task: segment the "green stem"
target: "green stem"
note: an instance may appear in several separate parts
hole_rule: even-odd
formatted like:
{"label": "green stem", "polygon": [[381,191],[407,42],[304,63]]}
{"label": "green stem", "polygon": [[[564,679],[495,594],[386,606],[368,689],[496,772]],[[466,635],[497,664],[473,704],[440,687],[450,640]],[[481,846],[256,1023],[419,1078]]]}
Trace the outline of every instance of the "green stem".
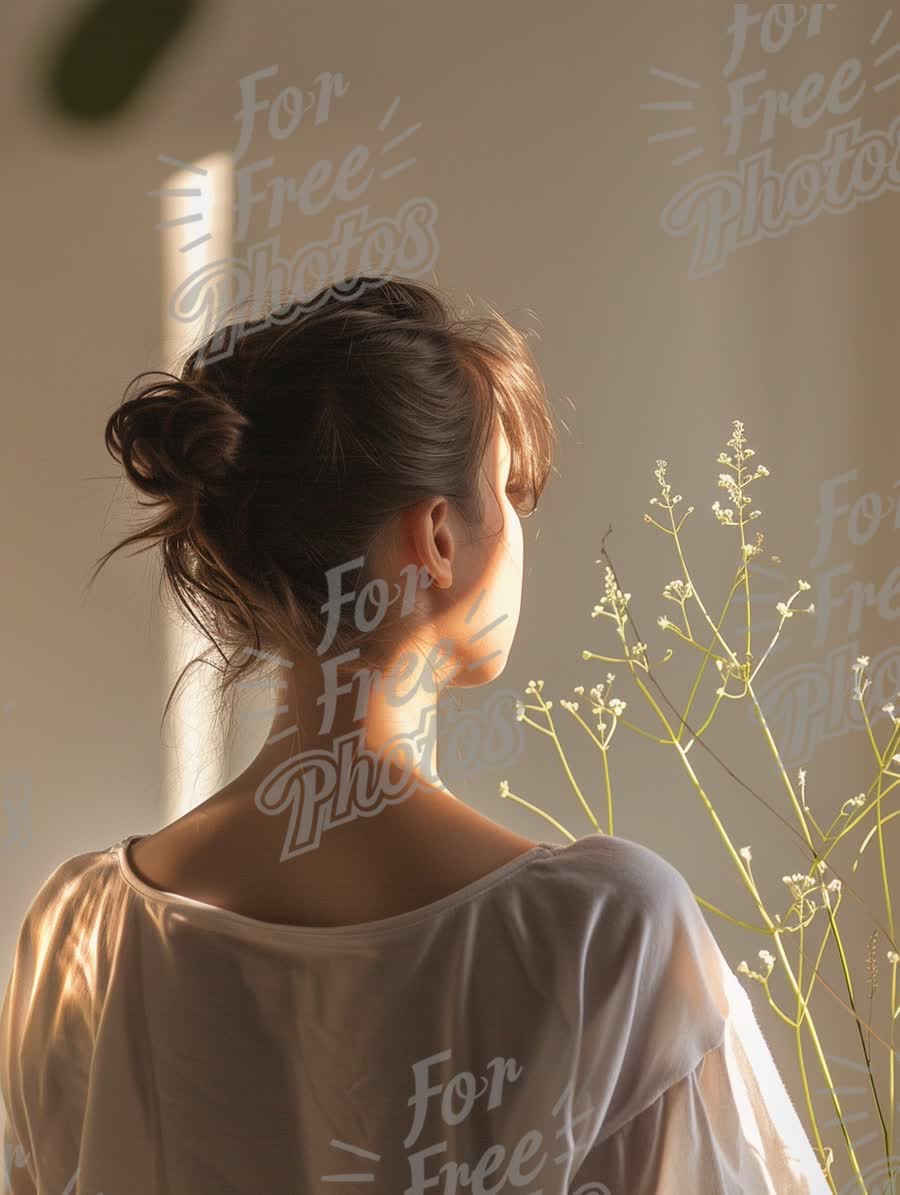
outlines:
{"label": "green stem", "polygon": [[702,898],[694,894],[694,898],[700,905],[735,925],[772,937],[773,930],[765,927],[757,926],[726,913]]}
{"label": "green stem", "polygon": [[[715,639],[714,638],[705,650],[705,655],[693,683],[682,718],[682,722],[677,733],[679,742],[683,732],[686,728],[685,724],[690,712],[695,695],[709,661]],[[718,633],[725,618],[739,581],[736,577],[716,626],[716,633]],[[698,738],[713,717],[721,699],[718,698],[709,719],[694,737]],[[700,650],[704,650],[700,644],[693,644]],[[689,642],[694,642],[693,637]]]}
{"label": "green stem", "polygon": [[[815,1026],[781,941],[781,934],[777,932],[748,870],[744,865],[694,771],[682,746],[676,743],[676,749],[693,784],[714,823],[744,882],[757,905],[759,911],[771,932],[791,987],[803,1006],[803,1018],[806,1022],[823,1073],[831,1089],[832,1098],[854,1171],[862,1185],[862,1178],[857,1159],[844,1122],[844,1118]],[[673,739],[674,735],[664,714],[639,677],[633,672],[633,678]],[[812,1128],[824,1164],[825,1152],[819,1132],[816,1117],[812,1115]],[[809,1091],[802,1054],[800,1055],[801,1073],[804,1089]]]}
{"label": "green stem", "polygon": [[[608,743],[605,744],[599,740],[577,711],[566,705],[567,710],[585,730],[602,754],[607,802],[608,814],[609,835],[613,836],[613,816],[611,784],[607,756]],[[611,711],[609,716],[614,717]]]}
{"label": "green stem", "polygon": [[[813,867],[818,859],[807,825],[792,785],[786,771],[751,682],[747,682],[747,688],[753,708],[773,757],[780,772],[799,819],[803,831],[814,857]],[[865,1056],[864,1039],[853,995],[852,983],[843,944],[829,902],[825,904],[839,956],[850,1003],[854,1013],[856,1027]],[[832,1098],[835,1104],[854,1172],[862,1186],[863,1180],[853,1148],[837,1103],[837,1094],[832,1089]],[[808,1024],[814,1040],[823,1071],[830,1087],[831,1079],[815,1033],[813,1022],[810,1017]],[[877,1112],[884,1127],[884,1120],[871,1067],[866,1066]],[[801,1074],[806,1085],[805,1070],[801,1052],[800,1058]],[[813,1126],[818,1140],[818,1125],[813,1117]]]}
{"label": "green stem", "polygon": [[[889,1042],[890,1046],[889,1057],[889,1093],[890,1121],[888,1155],[893,1156],[895,1099],[894,1040],[894,1029],[895,1019],[892,1015],[890,1026]],[[892,976],[890,1006],[891,1011],[895,1008],[896,1001],[897,963],[892,963]]]}
{"label": "green stem", "polygon": [[566,837],[572,842],[576,842],[576,837],[567,830],[558,822],[543,810],[520,797],[508,790],[505,794],[501,792],[501,797],[504,799],[508,798],[527,808],[532,811],[541,815]]}
{"label": "green stem", "polygon": [[535,691],[542,710],[550,724],[549,731],[561,760],[567,776],[584,810],[595,830],[600,832],[600,825],[583,795],[572,773],[557,734],[551,714],[539,691]]}

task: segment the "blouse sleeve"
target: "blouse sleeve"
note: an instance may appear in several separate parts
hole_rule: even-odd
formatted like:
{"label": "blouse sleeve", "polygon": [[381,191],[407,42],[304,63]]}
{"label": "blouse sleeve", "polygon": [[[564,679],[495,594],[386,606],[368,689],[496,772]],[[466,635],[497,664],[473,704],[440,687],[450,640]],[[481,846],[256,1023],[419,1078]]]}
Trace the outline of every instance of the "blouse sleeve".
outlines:
{"label": "blouse sleeve", "polygon": [[21,1046],[24,1034],[24,1011],[20,992],[27,990],[33,978],[33,957],[30,948],[29,927],[27,918],[18,937],[11,974],[0,1010],[0,1092],[3,1102],[2,1113],[4,1126],[3,1173],[2,1195],[37,1195],[31,1144],[28,1133],[22,1095]]}
{"label": "blouse sleeve", "polygon": [[[589,1195],[631,1195],[638,1192],[671,1195],[700,1191],[705,1195],[831,1195],[828,1182],[785,1087],[756,1018],[750,998],[725,959],[684,877],[659,857],[631,843],[627,850],[635,879],[629,887],[642,889],[645,907],[634,938],[641,961],[626,972],[633,951],[622,952],[617,971],[626,977],[625,1017],[617,1016],[618,1040],[607,1034],[589,1069],[608,1070],[616,1039],[623,1043],[615,1067],[618,1082],[605,1102],[606,1116],[596,1125],[570,1189]],[[589,1075],[587,1089],[602,1090],[603,1084]],[[606,1020],[609,1001],[605,998],[597,1019]]]}
{"label": "blouse sleeve", "polygon": [[5,1195],[37,1195],[37,1189],[29,1167],[30,1155],[16,1138],[11,1126],[7,1120],[4,1137],[2,1184],[0,1191]]}
{"label": "blouse sleeve", "polygon": [[0,1009],[0,1087],[5,1113],[4,1182],[11,1195],[71,1195],[70,1173],[59,1182],[60,1153],[71,1151],[74,1129],[60,1113],[62,1086],[70,1090],[81,1081],[86,1067],[90,1035],[86,1018],[95,1016],[84,970],[92,966],[93,951],[90,931],[78,932],[78,915],[93,921],[92,904],[81,889],[70,891],[69,881],[78,871],[84,856],[76,856],[58,866],[36,893],[22,921],[15,946],[12,968]]}
{"label": "blouse sleeve", "polygon": [[829,1195],[831,1189],[787,1092],[756,1019],[749,997],[735,977],[728,993],[733,1001],[722,1043],[704,1055],[698,1066],[622,1127],[594,1145],[579,1170],[574,1188],[594,1182],[597,1195],[622,1195],[626,1192],[652,1191],[657,1195],[677,1195],[702,1189],[705,1195]]}

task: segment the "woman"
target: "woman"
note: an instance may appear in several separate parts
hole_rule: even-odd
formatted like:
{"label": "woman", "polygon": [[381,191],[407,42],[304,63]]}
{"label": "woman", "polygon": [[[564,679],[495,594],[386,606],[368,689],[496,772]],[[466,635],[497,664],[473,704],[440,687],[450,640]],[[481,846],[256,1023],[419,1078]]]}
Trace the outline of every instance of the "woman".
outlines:
{"label": "woman", "polygon": [[536,1192],[796,1195],[829,1190],[742,991],[679,873],[657,854],[627,839],[598,835],[563,845],[525,839],[467,808],[440,782],[435,765],[434,709],[445,687],[485,685],[504,669],[518,620],[522,578],[521,514],[532,512],[549,476],[555,434],[537,369],[523,337],[501,318],[463,319],[435,289],[407,281],[356,278],[302,308],[226,331],[227,352],[194,351],[178,377],[145,383],[110,416],[105,441],[139,491],[161,505],[153,521],[112,550],[141,541],[160,548],[169,587],[221,656],[222,697],[250,678],[274,679],[280,699],[262,751],[239,776],[172,825],[63,862],[38,893],[23,924],[0,1022],[0,1074],[10,1119],[7,1158],[13,1195],[200,1195],[272,1192]]}

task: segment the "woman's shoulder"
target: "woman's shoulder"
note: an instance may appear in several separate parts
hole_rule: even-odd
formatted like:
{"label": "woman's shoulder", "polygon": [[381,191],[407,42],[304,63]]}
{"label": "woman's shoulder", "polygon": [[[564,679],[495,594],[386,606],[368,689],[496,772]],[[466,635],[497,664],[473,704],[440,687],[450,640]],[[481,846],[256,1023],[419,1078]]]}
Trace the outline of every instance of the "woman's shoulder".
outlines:
{"label": "woman's shoulder", "polygon": [[596,833],[556,849],[547,863],[550,920],[558,927],[569,952],[576,945],[581,984],[592,991],[610,993],[614,986],[620,998],[631,989],[636,1005],[659,1000],[680,1005],[684,1019],[699,1018],[709,1026],[713,1042],[720,1035],[732,1001],[733,976],[685,876],[658,852],[634,840]]}
{"label": "woman's shoulder", "polygon": [[549,869],[561,887],[575,899],[582,898],[589,906],[608,905],[610,913],[629,918],[649,917],[656,920],[666,916],[700,916],[688,882],[676,867],[653,849],[635,840],[596,832],[564,845],[554,846]]}
{"label": "woman's shoulder", "polygon": [[606,1111],[611,1123],[622,1123],[694,1069],[707,1052],[722,1042],[736,983],[685,877],[676,867],[651,848],[629,839],[601,834],[584,838],[554,851],[552,865],[560,898],[554,901],[553,920],[557,927],[555,965],[578,991],[579,1029],[585,1046],[579,1066],[586,1086],[610,1093]]}
{"label": "woman's shoulder", "polygon": [[100,902],[89,897],[91,893],[95,898],[101,887],[107,888],[115,867],[114,847],[105,847],[68,856],[56,865],[38,884],[26,901],[24,911],[20,918],[16,946],[17,954],[39,942],[43,953],[47,953],[52,941],[65,934],[76,917],[85,915],[89,908],[98,910]]}

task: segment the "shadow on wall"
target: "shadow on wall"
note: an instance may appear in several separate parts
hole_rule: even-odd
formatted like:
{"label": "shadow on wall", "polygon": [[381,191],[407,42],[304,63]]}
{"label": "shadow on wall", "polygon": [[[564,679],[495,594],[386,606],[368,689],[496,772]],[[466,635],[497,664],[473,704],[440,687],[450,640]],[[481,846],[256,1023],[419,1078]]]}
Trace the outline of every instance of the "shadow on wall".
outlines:
{"label": "shadow on wall", "polygon": [[39,101],[64,119],[99,126],[121,117],[169,48],[183,35],[185,29],[203,7],[205,0],[156,0],[151,4],[134,4],[133,0],[90,0],[65,16],[63,26],[50,32],[39,71]]}

